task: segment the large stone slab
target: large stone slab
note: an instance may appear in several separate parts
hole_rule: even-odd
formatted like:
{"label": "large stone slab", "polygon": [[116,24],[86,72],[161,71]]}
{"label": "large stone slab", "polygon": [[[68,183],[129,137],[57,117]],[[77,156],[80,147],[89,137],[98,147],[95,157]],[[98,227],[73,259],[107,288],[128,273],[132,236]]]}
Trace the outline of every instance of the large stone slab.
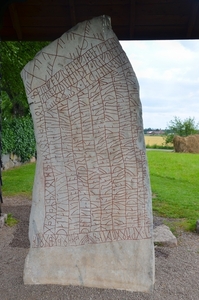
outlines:
{"label": "large stone slab", "polygon": [[154,283],[154,254],[152,232],[153,226],[151,204],[151,193],[143,134],[142,111],[139,95],[139,85],[132,67],[116,36],[111,28],[110,17],[101,16],[79,24],[43,49],[23,69],[21,75],[23,79],[33,119],[37,146],[37,162],[29,229],[30,249],[25,263],[24,284],[69,284],[93,287],[123,289],[131,291],[151,291]]}

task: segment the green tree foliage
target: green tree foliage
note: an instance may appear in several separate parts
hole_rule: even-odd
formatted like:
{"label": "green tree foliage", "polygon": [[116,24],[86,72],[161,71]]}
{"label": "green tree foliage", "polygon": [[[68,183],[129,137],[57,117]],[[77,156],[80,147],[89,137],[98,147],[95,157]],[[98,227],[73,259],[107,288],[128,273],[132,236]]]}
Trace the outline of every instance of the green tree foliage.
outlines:
{"label": "green tree foliage", "polygon": [[2,121],[2,153],[7,154],[7,153],[11,153],[15,154],[19,157],[20,157],[22,162],[28,161],[32,156],[35,156],[36,150],[36,146],[34,134],[32,118],[28,115],[26,116],[20,117]]}
{"label": "green tree foliage", "polygon": [[29,113],[29,109],[28,104],[25,93],[23,82],[21,78],[20,73],[25,65],[32,59],[33,59],[37,52],[41,50],[45,46],[50,42],[39,42],[5,41],[0,42],[0,51],[1,55],[0,60],[1,66],[0,70],[1,74],[0,87],[2,99],[1,107],[2,109],[2,119],[7,118],[15,116],[24,116]]}
{"label": "green tree foliage", "polygon": [[50,42],[33,42],[11,41],[2,41],[0,44],[0,75],[1,111],[2,128],[1,132],[2,140],[2,153],[13,153],[20,157],[22,162],[29,160],[35,153],[35,142],[32,118],[31,117],[28,104],[22,79],[20,74],[23,68],[42,48],[46,46]]}
{"label": "green tree foliage", "polygon": [[170,121],[167,128],[166,129],[165,142],[166,144],[171,143],[173,143],[173,139],[175,135],[182,136],[189,136],[187,135],[197,134],[198,132],[199,123],[196,123],[195,118],[191,118],[191,117],[184,119],[186,120],[181,120],[181,119],[175,116],[173,120]]}

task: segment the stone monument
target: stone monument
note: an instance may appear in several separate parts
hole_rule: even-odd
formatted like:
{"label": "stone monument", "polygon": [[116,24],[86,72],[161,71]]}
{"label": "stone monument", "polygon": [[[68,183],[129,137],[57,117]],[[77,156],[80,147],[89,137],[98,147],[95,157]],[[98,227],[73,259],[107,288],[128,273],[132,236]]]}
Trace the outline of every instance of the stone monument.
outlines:
{"label": "stone monument", "polygon": [[118,289],[149,292],[154,286],[154,254],[152,234],[152,222],[151,193],[143,134],[142,111],[139,95],[139,87],[135,74],[127,57],[111,27],[110,17],[100,16],[84,22],[80,23],[44,48],[25,66],[21,73],[32,115],[37,145],[37,161],[29,229],[30,248],[25,262],[24,284],[56,284]]}

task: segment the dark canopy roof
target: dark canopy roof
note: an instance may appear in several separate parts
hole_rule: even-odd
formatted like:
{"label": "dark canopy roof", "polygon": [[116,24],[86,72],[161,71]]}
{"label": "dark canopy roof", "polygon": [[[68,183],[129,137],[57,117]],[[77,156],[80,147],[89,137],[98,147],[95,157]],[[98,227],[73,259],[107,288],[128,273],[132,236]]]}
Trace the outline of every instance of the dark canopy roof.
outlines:
{"label": "dark canopy roof", "polygon": [[101,15],[107,15],[111,16],[112,28],[120,40],[142,40],[179,39],[199,39],[199,0],[104,0],[20,0],[16,1],[8,0],[1,0],[1,23],[0,34],[1,40],[34,40],[46,40],[50,41],[57,38],[77,23]]}

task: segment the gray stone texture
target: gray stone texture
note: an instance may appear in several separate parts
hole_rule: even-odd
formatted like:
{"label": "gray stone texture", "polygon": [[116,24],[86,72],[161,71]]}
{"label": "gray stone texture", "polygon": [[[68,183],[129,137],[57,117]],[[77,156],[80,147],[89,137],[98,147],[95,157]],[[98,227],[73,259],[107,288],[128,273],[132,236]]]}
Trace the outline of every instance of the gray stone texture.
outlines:
{"label": "gray stone texture", "polygon": [[17,166],[21,165],[20,158],[15,155],[11,153],[12,154],[3,154],[2,157],[2,166],[3,170],[7,170],[11,168],[13,168]]}
{"label": "gray stone texture", "polygon": [[7,219],[7,214],[1,214],[0,217],[0,227],[1,229],[4,225]]}
{"label": "gray stone texture", "polygon": [[151,194],[143,133],[142,110],[139,95],[139,86],[136,76],[130,63],[111,27],[110,18],[104,15],[78,24],[42,50],[24,68],[21,73],[33,119],[37,146],[37,165],[33,193],[33,198],[30,218],[29,237],[31,246],[25,263],[24,284],[44,284],[81,285],[91,287],[109,288],[148,292],[153,289],[154,279],[154,250],[152,228],[153,228],[151,202]]}
{"label": "gray stone texture", "polygon": [[157,243],[163,245],[161,246],[176,247],[177,245],[177,239],[170,230],[169,227],[163,224],[164,225],[157,226],[153,231],[154,239],[154,243]]}

